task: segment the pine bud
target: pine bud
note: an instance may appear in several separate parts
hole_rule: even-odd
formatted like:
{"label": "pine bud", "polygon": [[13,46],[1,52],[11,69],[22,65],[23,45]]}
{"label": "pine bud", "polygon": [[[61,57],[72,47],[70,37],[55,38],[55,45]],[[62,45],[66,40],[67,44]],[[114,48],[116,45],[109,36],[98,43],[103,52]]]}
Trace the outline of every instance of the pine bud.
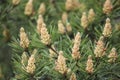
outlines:
{"label": "pine bud", "polygon": [[70,23],[67,23],[66,28],[67,32],[71,33],[70,32],[72,31],[72,27],[71,27]]}
{"label": "pine bud", "polygon": [[20,0],[12,0],[12,4],[14,5],[18,5],[20,2]]}
{"label": "pine bud", "polygon": [[44,22],[42,15],[39,15],[37,22],[37,31],[40,35],[41,33],[41,31],[42,25]]}
{"label": "pine bud", "polygon": [[10,33],[9,29],[5,27],[4,26],[3,35],[5,39],[5,41],[9,41],[11,36]]}
{"label": "pine bud", "polygon": [[23,27],[21,27],[20,30],[20,46],[24,48],[24,49],[28,48],[30,42],[26,33],[25,32]]}
{"label": "pine bud", "polygon": [[33,54],[35,55],[37,53],[37,49],[34,49],[32,53]]}
{"label": "pine bud", "polygon": [[80,4],[78,0],[66,0],[65,7],[67,11],[74,10],[80,7]]}
{"label": "pine bud", "polygon": [[72,0],[66,0],[65,7],[67,11],[69,11],[73,9],[73,4]]}
{"label": "pine bud", "polygon": [[41,42],[45,44],[45,45],[49,45],[51,42],[50,35],[48,33],[46,26],[46,24],[42,24],[41,33]]}
{"label": "pine bud", "polygon": [[74,73],[72,73],[70,77],[70,80],[78,80],[76,78],[76,74]]}
{"label": "pine bud", "polygon": [[61,34],[65,34],[66,32],[65,28],[61,20],[59,20],[58,23],[58,30]]}
{"label": "pine bud", "polygon": [[93,9],[90,9],[88,15],[88,20],[90,23],[94,21],[95,19],[95,13]]}
{"label": "pine bud", "polygon": [[29,74],[33,74],[36,68],[35,63],[35,55],[37,51],[36,48],[33,52],[33,53],[30,57],[28,61],[28,64],[26,68],[26,72],[31,73]]}
{"label": "pine bud", "polygon": [[60,50],[58,58],[55,64],[56,64],[55,69],[57,71],[61,73],[61,74],[65,74],[69,71],[68,70],[66,63],[66,59],[63,55],[63,52],[61,51]]}
{"label": "pine bud", "polygon": [[80,7],[80,5],[79,0],[72,0],[72,3],[73,9],[76,9]]}
{"label": "pine bud", "polygon": [[78,32],[75,37],[74,40],[74,45],[72,49],[72,57],[75,59],[79,59],[80,58],[79,45],[80,47],[81,37],[79,32]]}
{"label": "pine bud", "polygon": [[79,8],[81,12],[84,12],[87,8],[88,7],[84,4],[86,3],[81,3],[80,6],[80,8]]}
{"label": "pine bud", "polygon": [[45,3],[41,3],[38,11],[38,14],[44,15],[46,11],[46,8]]}
{"label": "pine bud", "polygon": [[6,28],[4,28],[3,35],[4,37],[8,37],[9,34],[9,30]]}
{"label": "pine bud", "polygon": [[62,17],[62,21],[65,25],[66,23],[68,18],[68,14],[65,12],[63,12]]}
{"label": "pine bud", "polygon": [[28,57],[26,53],[27,52],[23,52],[22,57],[21,55],[21,60],[22,68],[25,69],[26,64],[27,66]]}
{"label": "pine bud", "polygon": [[111,62],[115,62],[118,56],[115,48],[112,48],[112,49],[109,55],[108,56],[109,59],[108,62],[113,63]]}
{"label": "pine bud", "polygon": [[95,48],[94,53],[96,57],[101,57],[105,55],[105,46],[104,48],[105,45],[103,41],[104,39],[103,35],[102,37],[99,38],[101,39],[99,39]]}
{"label": "pine bud", "polygon": [[34,0],[29,0],[25,7],[25,9],[24,14],[28,16],[32,15],[33,11],[33,3],[32,5],[33,1]]}
{"label": "pine bud", "polygon": [[[56,53],[51,49],[49,49],[50,55],[51,58],[56,56]],[[55,45],[50,46],[55,50],[56,50],[54,46]]]}
{"label": "pine bud", "polygon": [[115,30],[118,31],[120,30],[120,23],[116,24],[115,25]]}
{"label": "pine bud", "polygon": [[26,65],[27,61],[28,61],[28,57],[26,53],[27,52],[23,52],[22,56],[21,57],[21,61],[22,65]]}
{"label": "pine bud", "polygon": [[85,30],[88,26],[88,19],[86,13],[87,12],[83,12],[81,19],[81,25]]}
{"label": "pine bud", "polygon": [[112,11],[113,7],[111,1],[112,0],[106,0],[103,7],[103,12],[106,14],[108,14]]}
{"label": "pine bud", "polygon": [[93,73],[94,68],[93,67],[93,62],[91,54],[90,56],[89,54],[86,66],[86,71],[89,73]]}
{"label": "pine bud", "polygon": [[111,35],[112,31],[111,22],[110,24],[110,19],[108,17],[106,20],[105,28],[104,26],[103,34],[105,37],[109,37]]}

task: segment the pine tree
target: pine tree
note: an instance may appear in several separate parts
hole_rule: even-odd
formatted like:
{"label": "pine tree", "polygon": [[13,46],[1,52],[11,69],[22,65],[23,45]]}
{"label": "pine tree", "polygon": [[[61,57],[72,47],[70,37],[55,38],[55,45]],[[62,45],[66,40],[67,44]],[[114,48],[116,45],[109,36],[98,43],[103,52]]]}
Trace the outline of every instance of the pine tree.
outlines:
{"label": "pine tree", "polygon": [[[120,0],[93,0],[89,1],[83,0],[10,0],[5,4],[9,4],[2,12],[1,22],[1,26],[5,26],[4,29],[0,29],[3,33],[2,38],[4,35],[4,39],[7,40],[8,44],[11,48],[10,49],[11,59],[11,63],[13,75],[10,75],[10,80],[119,80],[120,78],[120,68],[119,70],[120,65],[119,60],[120,62],[119,55],[119,42],[120,44],[119,37],[120,33],[119,32],[119,26]],[[8,78],[4,77],[5,80]]]}

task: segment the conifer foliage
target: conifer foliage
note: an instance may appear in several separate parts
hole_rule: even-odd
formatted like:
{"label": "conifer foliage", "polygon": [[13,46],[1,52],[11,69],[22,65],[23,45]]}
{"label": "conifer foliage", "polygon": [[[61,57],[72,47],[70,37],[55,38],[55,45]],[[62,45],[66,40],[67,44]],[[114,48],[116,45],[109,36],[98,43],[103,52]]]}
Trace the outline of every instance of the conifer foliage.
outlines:
{"label": "conifer foliage", "polygon": [[[9,80],[119,80],[120,78],[120,42],[119,38],[120,34],[120,26],[119,22],[120,10],[120,0],[9,0],[8,4],[13,7],[11,9],[8,13],[5,13],[5,17],[2,18],[6,20],[6,25],[12,27],[4,27],[3,34],[5,40],[9,40],[8,44],[11,48],[11,61],[12,71],[13,75],[10,76]],[[1,73],[0,72],[0,77],[4,75]],[[6,80],[5,76],[1,78]],[[13,30],[18,29],[15,31]],[[1,72],[1,68],[0,71]]]}

